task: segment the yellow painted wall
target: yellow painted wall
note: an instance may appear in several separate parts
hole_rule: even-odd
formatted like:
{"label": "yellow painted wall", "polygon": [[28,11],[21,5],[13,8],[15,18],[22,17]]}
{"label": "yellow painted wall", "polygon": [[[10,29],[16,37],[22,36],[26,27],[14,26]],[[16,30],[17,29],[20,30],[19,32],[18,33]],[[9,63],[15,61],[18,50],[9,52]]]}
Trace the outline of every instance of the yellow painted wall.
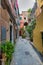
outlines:
{"label": "yellow painted wall", "polygon": [[43,0],[37,0],[37,2],[40,8],[43,4]]}
{"label": "yellow painted wall", "polygon": [[42,53],[43,51],[42,41],[41,36],[41,30],[43,33],[43,10],[40,15],[36,18],[36,26],[33,32],[33,41],[34,45],[37,49],[39,51]]}
{"label": "yellow painted wall", "polygon": [[42,8],[38,7],[37,8],[35,11],[35,15],[36,17],[40,15],[41,11],[41,9]]}

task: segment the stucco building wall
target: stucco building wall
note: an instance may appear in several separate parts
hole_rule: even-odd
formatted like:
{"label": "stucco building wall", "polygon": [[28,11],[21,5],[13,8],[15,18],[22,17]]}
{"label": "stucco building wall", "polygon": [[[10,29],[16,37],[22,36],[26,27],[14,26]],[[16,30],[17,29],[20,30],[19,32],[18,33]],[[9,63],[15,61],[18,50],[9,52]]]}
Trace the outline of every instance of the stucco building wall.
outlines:
{"label": "stucco building wall", "polygon": [[40,15],[36,18],[36,26],[33,32],[33,40],[34,46],[38,49],[36,50],[40,51],[42,54],[43,52],[42,39],[41,32],[43,32],[43,10]]}
{"label": "stucco building wall", "polygon": [[0,42],[1,40],[1,31],[2,27],[5,27],[6,29],[6,40],[7,40],[11,39],[9,37],[9,32],[10,34],[9,29],[9,16],[7,10],[2,8],[1,6],[0,11]]}

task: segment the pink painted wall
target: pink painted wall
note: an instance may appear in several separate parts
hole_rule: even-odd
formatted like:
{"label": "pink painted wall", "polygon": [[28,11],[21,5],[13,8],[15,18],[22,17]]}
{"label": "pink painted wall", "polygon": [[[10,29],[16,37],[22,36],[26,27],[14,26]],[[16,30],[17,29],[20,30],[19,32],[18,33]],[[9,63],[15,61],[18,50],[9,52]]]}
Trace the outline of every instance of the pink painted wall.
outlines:
{"label": "pink painted wall", "polygon": [[20,28],[23,28],[24,26],[24,21],[22,20],[20,20]]}

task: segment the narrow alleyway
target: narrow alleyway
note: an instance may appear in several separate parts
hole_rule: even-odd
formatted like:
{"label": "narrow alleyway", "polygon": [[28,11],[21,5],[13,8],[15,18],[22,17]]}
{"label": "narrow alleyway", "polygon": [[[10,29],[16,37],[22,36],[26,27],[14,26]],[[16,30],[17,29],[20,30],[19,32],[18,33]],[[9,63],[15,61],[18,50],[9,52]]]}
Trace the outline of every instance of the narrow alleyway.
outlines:
{"label": "narrow alleyway", "polygon": [[30,42],[25,39],[22,39],[20,36],[18,40],[17,38],[16,44],[15,51],[13,55],[13,59],[12,60],[11,65],[42,65],[42,64],[38,56],[33,48],[30,43]]}

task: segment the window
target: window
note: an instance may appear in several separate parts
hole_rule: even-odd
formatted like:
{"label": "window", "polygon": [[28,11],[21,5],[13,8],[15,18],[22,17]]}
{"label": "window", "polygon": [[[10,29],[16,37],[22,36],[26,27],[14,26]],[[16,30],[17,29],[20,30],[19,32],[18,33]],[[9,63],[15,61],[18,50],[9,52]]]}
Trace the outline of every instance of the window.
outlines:
{"label": "window", "polygon": [[23,18],[26,20],[26,17]]}
{"label": "window", "polygon": [[1,0],[0,1],[0,6],[1,4]]}
{"label": "window", "polygon": [[20,17],[20,20],[22,20],[22,17]]}
{"label": "window", "polygon": [[42,4],[41,9],[43,9],[43,5]]}
{"label": "window", "polygon": [[1,5],[3,8],[4,10],[6,8],[5,1],[3,0],[1,0]]}
{"label": "window", "polygon": [[6,29],[7,28],[3,27],[1,29],[1,41],[5,41],[6,39]]}
{"label": "window", "polygon": [[14,3],[14,8],[16,12],[16,7]]}
{"label": "window", "polygon": [[28,20],[29,21],[31,21],[30,17]]}
{"label": "window", "polygon": [[26,22],[25,21],[24,26],[27,26],[29,24]]}
{"label": "window", "polygon": [[12,3],[12,0],[11,1]]}

